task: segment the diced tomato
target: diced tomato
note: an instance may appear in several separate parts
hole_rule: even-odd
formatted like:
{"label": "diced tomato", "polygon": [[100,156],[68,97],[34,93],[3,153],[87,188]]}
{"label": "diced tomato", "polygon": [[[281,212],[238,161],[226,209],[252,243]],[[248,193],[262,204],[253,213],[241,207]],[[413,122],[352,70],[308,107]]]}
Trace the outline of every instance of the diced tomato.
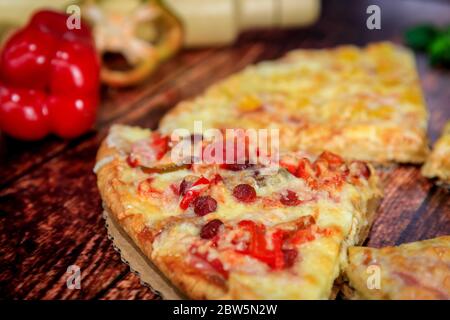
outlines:
{"label": "diced tomato", "polygon": [[153,149],[154,149],[157,161],[158,160],[159,160],[165,155],[169,148],[169,140],[170,142],[169,136],[164,136],[159,133],[155,132],[153,135],[151,144]]}
{"label": "diced tomato", "polygon": [[285,237],[285,232],[282,230],[277,230],[272,234],[273,256],[272,262],[273,263],[269,264],[273,269],[282,269],[285,267],[285,263],[284,254],[282,250],[283,241]]}
{"label": "diced tomato", "polygon": [[272,250],[268,249],[266,238],[266,230],[264,224],[258,224],[249,220],[244,220],[239,223],[239,226],[250,232],[250,241],[247,248],[239,252],[247,254],[267,264],[270,268],[278,270],[284,268],[285,266],[284,254],[282,250],[282,247],[285,236],[285,231],[281,230],[276,230],[272,235]]}
{"label": "diced tomato", "polygon": [[325,160],[321,159],[316,159],[316,160],[313,164],[314,169],[316,176],[321,177],[325,177],[323,176],[327,175],[328,169],[328,164]]}
{"label": "diced tomato", "polygon": [[189,206],[192,201],[199,195],[199,192],[195,190],[188,190],[185,195],[182,199],[180,203],[180,208],[184,210],[186,210]]}
{"label": "diced tomato", "polygon": [[310,161],[306,158],[302,158],[299,162],[297,167],[296,169],[295,176],[301,178],[305,180],[307,180],[312,177],[312,167]]}
{"label": "diced tomato", "polygon": [[202,176],[192,185],[195,186],[203,184],[207,185],[211,182],[208,179]]}
{"label": "diced tomato", "polygon": [[296,223],[297,229],[303,229],[308,228],[315,224],[316,223],[315,218],[311,215],[305,215],[296,220],[295,225]]}
{"label": "diced tomato", "polygon": [[[242,247],[240,246],[233,249],[238,253],[247,255],[264,263],[272,270],[280,270],[292,267],[297,259],[298,253],[297,245],[316,239],[312,229],[314,222],[314,218],[310,216],[305,216],[304,219],[300,219],[296,225],[296,230],[276,229],[272,233],[268,233],[264,224],[258,223],[251,220],[243,220],[238,223],[238,226],[244,233],[238,236],[240,240],[233,239],[232,243],[236,245],[242,241],[247,241],[246,246]],[[217,233],[218,227],[224,224],[219,220],[213,220],[204,226],[212,225],[214,230],[202,230],[203,235],[202,239],[208,241],[210,247],[219,249],[218,242],[221,235]],[[194,255],[204,260],[219,273],[225,277],[228,277],[228,273],[223,267],[221,261],[217,259],[207,260],[207,255],[198,253],[194,246],[189,250]],[[321,234],[330,234],[325,229]],[[250,237],[245,237],[247,232]],[[271,247],[267,241],[270,241]],[[267,239],[270,235],[270,240]]]}
{"label": "diced tomato", "polygon": [[333,153],[328,151],[323,151],[320,156],[319,154],[318,160],[325,160],[329,165],[333,169],[338,167],[343,164],[344,164],[344,160],[339,156]]}
{"label": "diced tomato", "polygon": [[251,231],[252,228],[254,228],[255,224],[256,223],[250,220],[241,220],[238,224],[238,226],[246,229],[250,231]]}
{"label": "diced tomato", "polygon": [[219,174],[215,174],[215,175],[211,181],[211,185],[215,185],[222,181],[223,181],[223,179],[221,175]]}
{"label": "diced tomato", "polygon": [[315,239],[315,237],[310,227],[305,229],[301,229],[296,231],[292,237],[291,236],[290,242],[296,245],[305,243],[311,241]]}
{"label": "diced tomato", "polygon": [[131,155],[128,155],[126,159],[127,164],[132,168],[137,168],[135,167],[139,166],[139,160]]}
{"label": "diced tomato", "polygon": [[[210,181],[206,178],[202,176],[195,182],[193,184],[185,193],[180,203],[180,208],[184,210],[186,210],[193,201],[200,195],[203,190],[205,190],[210,183]],[[205,185],[205,187],[201,188],[193,188],[201,185]]]}
{"label": "diced tomato", "polygon": [[292,175],[296,175],[297,169],[297,165],[295,164],[289,163],[285,161],[281,160],[280,161],[280,166],[288,170]]}

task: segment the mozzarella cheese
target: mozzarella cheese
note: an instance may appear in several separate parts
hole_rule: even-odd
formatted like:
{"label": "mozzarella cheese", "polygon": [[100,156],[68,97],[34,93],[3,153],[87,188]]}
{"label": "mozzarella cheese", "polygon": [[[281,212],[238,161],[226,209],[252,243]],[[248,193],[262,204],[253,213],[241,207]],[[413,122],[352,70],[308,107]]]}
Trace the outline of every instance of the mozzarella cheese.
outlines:
{"label": "mozzarella cheese", "polygon": [[344,46],[326,50],[294,50],[278,61],[258,63],[212,86],[202,95],[190,101],[184,101],[168,113],[161,121],[160,130],[168,134],[177,128],[185,128],[194,131],[194,121],[202,121],[203,128],[276,128],[280,130],[281,146],[284,150],[296,151],[300,149],[317,155],[325,149],[339,154],[347,158],[381,162],[395,161],[420,163],[424,161],[428,151],[426,135],[428,116],[415,68],[413,54],[406,49],[389,43],[376,43],[363,48]]}
{"label": "mozzarella cheese", "polygon": [[391,299],[395,300],[408,299],[437,299],[446,300],[450,299],[450,236],[444,236],[433,239],[405,244],[395,247],[386,247],[381,249],[362,247],[350,247],[349,252],[349,264],[345,272],[351,286],[356,290],[354,298],[369,299]]}
{"label": "mozzarella cheese", "polygon": [[[207,272],[201,262],[192,263],[190,251],[193,245],[199,245],[196,250],[205,255],[209,261],[219,258],[229,275],[226,294],[221,298],[294,299],[325,299],[330,297],[334,281],[339,275],[343,263],[346,259],[346,247],[360,242],[359,231],[368,224],[368,202],[381,196],[376,175],[372,174],[369,179],[360,177],[351,182],[344,179],[340,186],[331,185],[327,187],[311,188],[304,179],[295,177],[284,169],[279,169],[276,174],[264,177],[255,174],[254,169],[235,171],[220,169],[215,165],[203,165],[190,169],[182,168],[160,173],[146,173],[139,167],[132,168],[126,160],[134,144],[140,144],[150,137],[150,131],[121,126],[112,128],[112,138],[106,138],[107,143],[116,151],[114,158],[114,169],[109,169],[105,166],[98,167],[98,175],[104,170],[117,170],[119,183],[115,185],[122,195],[120,199],[126,211],[125,216],[139,215],[143,217],[146,228],[154,229],[157,234],[150,251],[152,260],[161,263],[166,259],[177,259],[180,263],[180,269],[169,272],[183,273],[183,264],[188,264],[202,272]],[[303,217],[313,216],[317,230],[333,230],[329,233],[317,234],[313,240],[297,245],[299,257],[292,268],[272,271],[265,263],[249,256],[240,256],[233,253],[239,247],[233,244],[231,231],[222,231],[228,236],[221,240],[220,250],[199,242],[201,227],[209,221],[219,218],[229,228],[234,229],[239,221],[250,220],[264,225],[269,233],[276,228],[294,223]],[[211,180],[218,172],[222,178],[221,182],[210,186],[207,193],[217,201],[217,210],[201,217],[194,214],[192,207],[182,210],[179,205],[181,197],[176,190],[185,177],[192,175],[203,176]],[[250,203],[242,203],[233,196],[233,188],[242,182],[255,187],[257,199]],[[295,191],[302,203],[295,206],[280,205],[279,198],[287,190]],[[270,237],[266,235],[269,249],[273,246]],[[109,156],[97,162],[109,162]]]}

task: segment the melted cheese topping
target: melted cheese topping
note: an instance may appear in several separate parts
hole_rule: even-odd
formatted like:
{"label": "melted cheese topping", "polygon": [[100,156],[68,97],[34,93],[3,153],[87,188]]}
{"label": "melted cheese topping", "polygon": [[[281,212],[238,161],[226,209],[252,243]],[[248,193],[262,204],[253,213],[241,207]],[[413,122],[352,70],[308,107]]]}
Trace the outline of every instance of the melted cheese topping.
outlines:
{"label": "melted cheese topping", "polygon": [[357,296],[364,299],[442,299],[446,300],[450,299],[450,236],[446,236],[433,239],[405,244],[395,247],[387,247],[380,249],[361,247],[354,247],[349,249],[349,265],[345,272],[351,284],[357,291]]}
{"label": "melted cheese topping", "polygon": [[[133,150],[133,144],[139,143],[150,136],[150,131],[120,126],[112,129],[112,138],[107,138],[108,143],[120,150],[119,180],[123,182],[119,186],[128,196],[123,200],[128,214],[142,214],[149,228],[158,226],[162,231],[154,240],[152,253],[153,259],[164,257],[176,257],[186,263],[192,263],[189,251],[193,245],[199,242],[201,226],[214,219],[219,219],[227,226],[232,226],[242,220],[251,220],[271,228],[295,221],[306,216],[313,216],[318,228],[334,230],[331,234],[316,236],[314,240],[298,245],[299,257],[293,267],[285,270],[271,271],[266,264],[249,256],[236,256],[232,250],[216,250],[209,248],[197,248],[210,260],[219,259],[229,274],[228,291],[229,298],[253,298],[325,299],[330,296],[334,280],[339,275],[340,265],[345,258],[346,246],[357,243],[358,230],[367,224],[366,209],[369,200],[380,195],[377,185],[377,177],[373,173],[369,181],[362,177],[352,182],[346,181],[339,187],[330,187],[316,190],[309,187],[305,180],[295,177],[282,168],[274,175],[256,178],[254,170],[231,171],[220,169],[215,165],[195,167],[195,171],[180,168],[163,173],[146,174],[139,168],[132,168],[126,163],[127,153]],[[190,206],[186,211],[180,208],[181,197],[175,190],[187,175],[203,176],[211,180],[218,172],[223,180],[210,186],[206,192],[217,201],[217,210],[202,217],[196,216]],[[254,186],[258,198],[252,203],[242,203],[233,196],[233,188],[242,182]],[[288,189],[296,192],[302,203],[296,206],[286,206],[279,203],[279,196]],[[200,272],[208,272],[200,262],[194,262]],[[178,221],[165,224],[172,217],[177,217]],[[266,199],[272,200],[268,206]]]}
{"label": "melted cheese topping", "polygon": [[193,131],[194,121],[202,121],[203,128],[280,128],[281,147],[286,150],[297,151],[300,145],[303,150],[317,154],[325,150],[333,151],[348,158],[375,161],[423,162],[427,152],[426,134],[427,124],[427,112],[416,72],[413,55],[406,49],[387,43],[376,43],[362,49],[352,46],[344,46],[329,50],[295,50],[278,61],[261,63],[250,67],[214,85],[201,96],[191,101],[181,103],[162,119],[160,127],[161,132],[169,133],[176,128],[186,128]]}

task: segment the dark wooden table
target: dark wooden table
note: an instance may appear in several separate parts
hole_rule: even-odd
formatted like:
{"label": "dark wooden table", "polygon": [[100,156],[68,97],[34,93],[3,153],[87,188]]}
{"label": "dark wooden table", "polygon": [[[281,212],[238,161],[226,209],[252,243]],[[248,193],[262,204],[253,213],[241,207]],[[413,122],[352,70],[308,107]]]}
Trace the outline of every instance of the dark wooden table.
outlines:
{"label": "dark wooden table", "polygon": [[[430,21],[441,24],[449,23],[450,5],[441,1],[325,1],[321,21],[311,28],[294,30],[269,30],[244,33],[233,46],[184,51],[162,66],[144,85],[128,90],[104,90],[96,130],[76,140],[66,141],[51,137],[36,143],[22,143],[2,136],[0,141],[0,299],[150,299],[159,298],[150,289],[140,284],[139,280],[120,259],[108,239],[102,216],[101,202],[96,186],[96,178],[92,170],[97,149],[109,126],[118,122],[155,128],[161,116],[180,100],[199,94],[210,84],[257,61],[276,58],[293,48],[323,48],[345,43],[362,45],[371,41],[383,40],[402,41],[402,32],[406,27],[419,22]],[[391,245],[450,233],[450,192],[434,185],[419,175],[419,167],[404,165],[383,173],[386,193],[368,242],[369,246]],[[429,68],[424,55],[417,55],[422,84],[430,112],[429,135],[432,142],[436,139],[446,119],[450,119],[450,71]],[[382,29],[371,31],[366,28],[366,7],[374,2],[381,6]],[[71,290],[66,287],[67,267],[74,264],[81,268],[81,290]]]}

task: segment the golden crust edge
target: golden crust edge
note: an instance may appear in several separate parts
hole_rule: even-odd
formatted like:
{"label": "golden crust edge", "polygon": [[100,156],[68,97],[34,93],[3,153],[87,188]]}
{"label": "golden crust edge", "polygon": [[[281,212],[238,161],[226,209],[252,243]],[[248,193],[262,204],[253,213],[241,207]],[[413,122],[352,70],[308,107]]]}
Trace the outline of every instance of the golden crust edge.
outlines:
{"label": "golden crust edge", "polygon": [[[357,150],[350,151],[345,148],[329,146],[319,150],[314,150],[308,146],[296,147],[287,147],[288,151],[294,152],[301,149],[316,155],[325,150],[331,151],[341,155],[345,155],[346,160],[359,160],[373,163],[385,166],[388,166],[394,163],[411,164],[423,164],[428,158],[430,154],[430,150],[428,146],[429,142],[425,134],[420,137],[420,142],[417,143],[415,148],[410,150],[399,149],[394,151],[392,155],[386,155],[384,148],[386,145],[375,150],[369,150],[362,147]],[[162,118],[159,125],[167,134],[169,127],[165,124],[172,122],[178,117],[190,112],[195,107],[195,99],[184,101],[175,107],[167,114]],[[367,139],[361,139],[350,143],[353,147],[364,144]],[[290,139],[290,135],[285,135],[279,139],[285,138],[286,142],[279,143],[287,146],[291,144]],[[352,129],[352,125],[341,127],[341,130]],[[233,128],[231,126],[221,124],[216,127],[222,127]],[[363,157],[357,155],[370,153],[370,157]],[[297,130],[291,130],[290,134],[297,134]],[[399,134],[396,140],[400,140],[404,136]],[[317,145],[316,141],[310,145]],[[338,136],[333,136],[334,139],[339,138]],[[387,144],[391,146],[395,144]],[[321,131],[319,128],[317,131]]]}
{"label": "golden crust edge", "polygon": [[[152,242],[146,242],[139,239],[139,233],[144,230],[146,225],[142,214],[130,214],[124,206],[121,200],[124,196],[117,188],[117,184],[121,183],[118,172],[120,159],[118,150],[107,145],[106,140],[104,140],[101,145],[97,154],[97,162],[106,157],[114,156],[114,160],[100,168],[97,173],[97,182],[101,197],[109,211],[117,222],[125,231],[129,235],[132,240],[151,262],[155,264],[168,280],[169,280],[180,290],[192,299],[222,299],[227,297],[227,293],[219,286],[207,280],[203,277],[197,276],[183,272],[171,272],[171,263],[164,259],[152,258]],[[368,201],[367,210],[364,214],[368,222],[366,226],[360,229],[358,234],[359,244],[364,242],[368,235],[372,224],[375,218],[378,206],[382,196],[376,195]],[[339,291],[335,280],[329,299],[334,299]],[[377,187],[380,188],[378,180],[376,182]]]}
{"label": "golden crust edge", "polygon": [[[350,267],[350,262],[348,267],[343,270],[344,273],[340,283],[342,298],[350,300],[371,300],[375,299],[377,300],[398,299],[390,297],[387,293],[379,291],[373,291],[371,295],[367,295],[363,290],[359,290],[357,285],[351,283],[350,278],[346,275],[349,271]],[[369,250],[377,252],[383,255],[386,250],[400,250],[400,248],[405,247],[406,248],[413,245],[420,245],[424,247],[418,249],[426,250],[426,244],[436,243],[440,241],[449,242],[450,240],[450,235],[444,235],[428,239],[409,242],[400,244],[401,245],[395,245],[378,248],[370,247],[365,247],[357,246],[351,247],[352,251]],[[434,300],[439,299],[438,297],[434,296],[432,299]],[[410,287],[409,290],[413,290],[414,293],[416,289]],[[349,263],[351,255],[349,251]],[[395,252],[390,254],[395,256]]]}
{"label": "golden crust edge", "polygon": [[144,217],[140,214],[132,213],[134,214],[129,213],[125,207],[122,200],[124,196],[124,194],[118,190],[117,186],[121,183],[118,172],[119,170],[119,153],[117,149],[108,147],[106,141],[103,141],[98,151],[96,160],[97,162],[107,157],[115,157],[112,161],[106,164],[97,171],[97,184],[100,194],[105,206],[114,218],[132,239],[143,251],[147,256],[147,251],[145,248],[141,248],[141,244],[138,240],[138,235],[145,227]]}
{"label": "golden crust edge", "polygon": [[97,173],[97,183],[100,194],[105,206],[118,224],[151,262],[155,264],[164,275],[168,279],[179,289],[188,296],[193,299],[206,299],[210,297],[220,298],[220,287],[200,277],[186,274],[175,273],[170,271],[170,266],[162,260],[152,258],[152,242],[143,240],[139,238],[139,233],[146,228],[144,217],[140,214],[130,214],[124,206],[121,200],[125,195],[117,189],[117,184],[121,183],[118,172],[120,159],[118,159],[119,153],[116,148],[110,148],[105,141],[103,141],[97,154],[97,161],[113,155],[114,159],[100,168]]}

